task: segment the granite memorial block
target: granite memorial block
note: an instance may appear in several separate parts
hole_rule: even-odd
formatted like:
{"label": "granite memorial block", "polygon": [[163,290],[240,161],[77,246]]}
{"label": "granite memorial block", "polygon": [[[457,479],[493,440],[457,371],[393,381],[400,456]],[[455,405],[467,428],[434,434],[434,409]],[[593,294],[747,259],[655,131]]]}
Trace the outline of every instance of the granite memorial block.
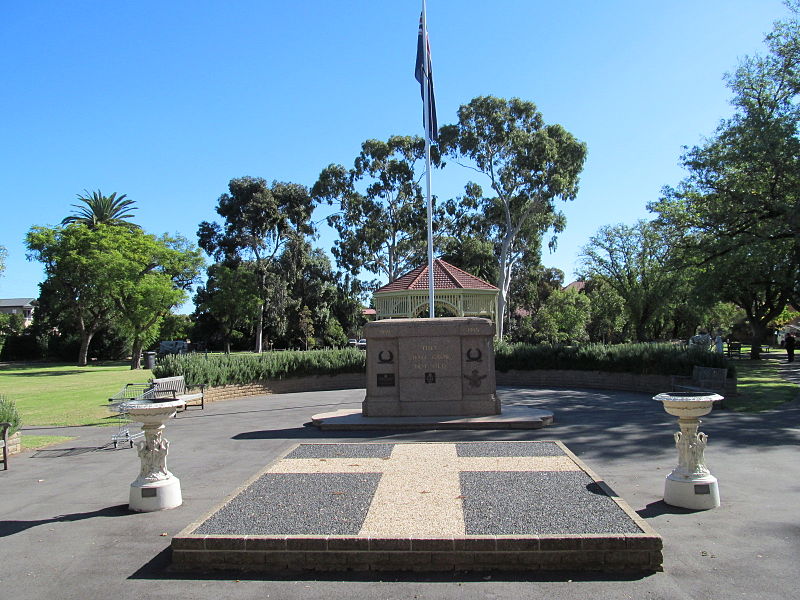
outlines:
{"label": "granite memorial block", "polygon": [[493,343],[495,328],[489,319],[469,317],[426,319],[394,319],[371,322],[365,326],[364,333],[367,344],[367,394],[361,409],[364,416],[479,416],[500,414],[500,407],[496,392]]}

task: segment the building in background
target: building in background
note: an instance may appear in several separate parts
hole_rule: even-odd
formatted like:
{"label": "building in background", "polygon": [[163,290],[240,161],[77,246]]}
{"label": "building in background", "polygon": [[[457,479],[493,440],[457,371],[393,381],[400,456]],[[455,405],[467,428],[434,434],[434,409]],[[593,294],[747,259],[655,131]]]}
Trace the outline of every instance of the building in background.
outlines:
{"label": "building in background", "polygon": [[22,314],[24,321],[24,327],[29,327],[32,323],[36,300],[35,298],[12,298],[10,299],[0,299],[0,313],[13,314]]}

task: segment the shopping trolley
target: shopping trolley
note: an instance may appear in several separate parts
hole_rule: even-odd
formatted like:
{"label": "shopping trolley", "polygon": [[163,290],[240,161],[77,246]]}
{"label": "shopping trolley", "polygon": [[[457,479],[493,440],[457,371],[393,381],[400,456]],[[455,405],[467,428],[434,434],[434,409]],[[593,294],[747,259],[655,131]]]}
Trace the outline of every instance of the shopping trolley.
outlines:
{"label": "shopping trolley", "polygon": [[127,402],[137,399],[144,395],[150,388],[152,384],[146,383],[130,383],[109,399],[109,409],[117,414],[117,432],[112,435],[112,442],[115,449],[120,442],[129,443],[132,449],[134,445],[134,441],[144,437],[144,433],[141,431],[131,433],[130,429],[131,421],[128,415],[127,408]]}

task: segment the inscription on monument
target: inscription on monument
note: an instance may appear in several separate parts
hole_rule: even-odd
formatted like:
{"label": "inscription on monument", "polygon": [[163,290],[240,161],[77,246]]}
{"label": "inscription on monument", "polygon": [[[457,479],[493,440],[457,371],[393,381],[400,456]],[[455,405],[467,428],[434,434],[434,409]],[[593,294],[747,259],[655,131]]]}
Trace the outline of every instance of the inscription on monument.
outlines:
{"label": "inscription on monument", "polygon": [[408,376],[423,378],[425,373],[436,373],[441,377],[458,375],[460,370],[460,349],[459,339],[454,337],[443,337],[437,338],[433,337],[429,339],[407,338],[399,340],[398,359],[400,370]]}

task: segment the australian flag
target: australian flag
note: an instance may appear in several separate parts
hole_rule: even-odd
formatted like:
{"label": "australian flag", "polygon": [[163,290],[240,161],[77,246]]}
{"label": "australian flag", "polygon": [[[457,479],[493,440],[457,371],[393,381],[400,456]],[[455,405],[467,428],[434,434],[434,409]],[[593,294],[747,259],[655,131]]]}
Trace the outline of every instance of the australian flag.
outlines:
{"label": "australian flag", "polygon": [[[427,37],[427,31],[423,33],[423,20],[421,15],[419,25],[417,50],[415,70],[415,78],[420,84],[421,95],[423,100],[423,124],[425,121],[425,112],[427,109],[428,117],[428,128],[426,134],[430,140],[434,141],[438,140],[438,126],[436,114],[434,91],[429,41]],[[428,106],[424,106],[425,96],[425,79],[423,38],[427,46],[427,52],[428,62],[427,66]]]}

